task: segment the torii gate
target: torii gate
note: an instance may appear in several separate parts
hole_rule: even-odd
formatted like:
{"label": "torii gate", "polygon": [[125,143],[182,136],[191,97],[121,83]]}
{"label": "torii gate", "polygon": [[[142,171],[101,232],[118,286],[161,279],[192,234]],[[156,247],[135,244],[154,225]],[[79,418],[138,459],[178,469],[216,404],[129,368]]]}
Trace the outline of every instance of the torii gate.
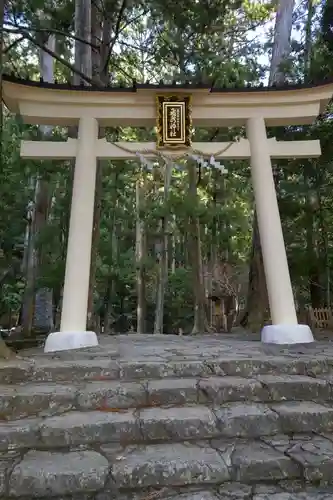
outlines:
{"label": "torii gate", "polygon": [[[21,141],[21,156],[25,158],[46,159],[62,159],[75,158],[75,167],[60,331],[50,333],[45,343],[45,352],[51,352],[99,345],[96,334],[86,330],[95,188],[96,158],[130,159],[143,152],[146,157],[153,157],[159,151],[166,151],[168,155],[189,154],[192,150],[200,151],[203,157],[234,159],[250,158],[254,192],[272,322],[262,330],[262,342],[285,344],[311,342],[314,338],[308,325],[298,325],[270,158],[318,157],[321,153],[319,141],[278,142],[274,139],[267,139],[266,126],[300,125],[312,123],[325,108],[333,92],[333,83],[314,86],[297,85],[280,88],[215,89],[208,86],[174,85],[136,85],[131,88],[108,88],[76,87],[17,79],[3,76],[3,98],[10,111],[20,114],[26,123],[43,125],[78,126],[78,138],[60,142]],[[98,139],[98,126],[153,126],[157,123],[158,143],[109,143],[104,139]],[[191,143],[191,124],[205,127],[246,126],[247,138],[234,143]]]}

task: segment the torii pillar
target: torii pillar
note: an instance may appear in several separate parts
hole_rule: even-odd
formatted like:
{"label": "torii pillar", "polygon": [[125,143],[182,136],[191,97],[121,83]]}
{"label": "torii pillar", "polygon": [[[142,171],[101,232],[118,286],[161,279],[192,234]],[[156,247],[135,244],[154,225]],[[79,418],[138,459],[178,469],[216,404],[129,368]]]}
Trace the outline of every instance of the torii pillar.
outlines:
{"label": "torii pillar", "polygon": [[308,325],[302,325],[298,324],[290,276],[278,205],[264,118],[258,117],[248,119],[246,126],[247,136],[250,143],[252,178],[260,237],[265,273],[272,324],[264,327],[261,334],[261,338],[264,343],[276,343],[280,344],[299,343],[306,343],[314,341],[312,333]]}
{"label": "torii pillar", "polygon": [[50,352],[96,346],[98,345],[98,340],[95,332],[86,330],[90,272],[92,239],[96,175],[96,146],[98,138],[98,123],[95,118],[89,116],[79,119],[78,137],[76,144],[76,156],[72,195],[69,230],[64,284],[60,332],[51,332],[47,338],[44,349],[45,352]]}

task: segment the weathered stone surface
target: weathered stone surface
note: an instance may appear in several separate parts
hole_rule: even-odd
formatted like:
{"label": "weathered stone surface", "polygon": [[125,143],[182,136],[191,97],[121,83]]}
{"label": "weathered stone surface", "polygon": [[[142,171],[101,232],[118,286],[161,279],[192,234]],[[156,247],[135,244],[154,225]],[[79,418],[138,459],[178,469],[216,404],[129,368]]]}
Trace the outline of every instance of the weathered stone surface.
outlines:
{"label": "weathered stone surface", "polygon": [[128,360],[120,363],[120,378],[127,380],[134,380],[150,378],[155,379],[172,376],[172,371],[168,363],[161,361],[163,360],[157,361],[148,360],[146,361],[132,361]]}
{"label": "weathered stone surface", "polygon": [[199,402],[204,403],[222,404],[227,402],[246,401],[262,401],[264,397],[264,392],[262,386],[258,381],[251,379],[247,379],[240,377],[230,377],[226,376],[224,377],[211,377],[199,380]]}
{"label": "weathered stone surface", "polygon": [[12,469],[16,463],[20,460],[20,454],[15,451],[10,451],[5,453],[0,453],[0,496],[5,495],[6,491],[7,482]]}
{"label": "weathered stone surface", "polygon": [[29,378],[31,381],[42,382],[58,382],[69,381],[73,383],[80,383],[83,381],[99,381],[117,379],[119,378],[119,367],[117,362],[106,359],[60,360],[52,360],[46,361],[40,361],[29,374]]}
{"label": "weathered stone surface", "polygon": [[269,409],[266,405],[253,403],[252,404],[240,403],[230,403],[219,408],[215,408],[214,412],[218,420],[218,425],[222,435],[230,437],[248,437],[252,438],[259,437],[263,435],[270,435],[278,433],[280,430],[278,415]]}
{"label": "weathered stone surface", "polygon": [[170,440],[177,441],[191,439],[207,439],[219,435],[216,419],[214,415],[208,408],[201,406],[196,406],[192,407],[151,408],[140,411],[140,422],[142,435],[146,441],[161,440]]}
{"label": "weathered stone surface", "polygon": [[332,500],[333,496],[333,487],[319,487],[309,486],[304,489],[304,484],[297,489],[286,487],[281,487],[280,485],[266,484],[262,484],[260,485],[254,485],[253,490],[253,499],[260,500],[269,500],[272,498],[276,500],[284,499],[299,500]]}
{"label": "weathered stone surface", "polygon": [[304,476],[306,480],[311,482],[324,481],[332,481],[333,459],[333,442],[321,436],[311,435],[295,435],[292,437],[282,435],[271,438],[263,438],[264,441],[291,458],[302,466]]}
{"label": "weathered stone surface", "polygon": [[24,382],[28,379],[33,369],[35,364],[33,360],[26,361],[22,360],[12,360],[10,361],[0,361],[0,384],[5,384],[9,383],[12,384]]}
{"label": "weathered stone surface", "polygon": [[204,358],[203,353],[201,353],[201,356],[196,355],[196,357],[202,358],[195,360],[195,356],[191,359],[185,360],[187,359],[177,360],[174,358],[169,362],[169,366],[173,377],[184,377],[182,378],[191,377],[201,377],[208,376],[214,374],[211,370],[211,368]]}
{"label": "weathered stone surface", "polygon": [[[252,500],[260,495],[269,500],[313,500],[332,500],[333,492],[304,489],[303,474],[307,481],[330,481],[333,409],[329,408],[333,389],[333,342],[320,342],[306,346],[268,346],[256,341],[260,337],[233,335],[209,335],[192,337],[135,335],[100,338],[100,347],[47,355],[35,348],[32,362],[19,362],[16,372],[12,364],[0,364],[0,384],[26,384],[0,391],[0,403],[8,414],[12,403],[18,404],[11,415],[23,416],[36,407],[46,414],[39,433],[37,419],[0,423],[0,448],[53,449],[52,457],[57,457],[52,466],[56,470],[58,463],[69,475],[74,462],[66,462],[68,454],[63,452],[71,446],[71,454],[93,447],[113,469],[104,486],[90,493],[79,489],[59,490],[48,487],[39,498],[64,500],[146,500],[159,491],[158,500]],[[83,410],[50,417],[49,384],[55,382],[69,391],[79,391],[74,398],[76,407]],[[25,465],[24,480],[30,483],[56,480],[53,472],[34,475],[37,467]],[[0,458],[0,483],[5,481],[11,469],[10,461]],[[286,446],[282,449],[273,443],[282,432],[288,433]],[[67,409],[56,385],[57,414]],[[314,440],[309,430],[328,434]],[[13,388],[23,392],[23,398],[15,400]],[[44,387],[35,390],[29,385],[33,380]],[[250,482],[246,485],[230,481],[238,478]],[[33,498],[28,488],[24,488],[25,498]],[[305,432],[308,438],[297,436],[295,432]],[[41,472],[41,462],[52,463],[48,459],[37,461]],[[303,477],[292,480],[300,471]],[[152,440],[151,444],[142,442],[144,438]],[[210,443],[196,440],[210,438]],[[90,471],[93,465],[79,470]]]}
{"label": "weathered stone surface", "polygon": [[159,361],[147,359],[145,360],[129,360],[125,362],[121,362],[120,373],[121,379],[130,380],[171,378],[180,377],[184,378],[189,377],[195,377],[206,376],[212,374],[211,370],[205,363],[204,359],[200,360],[183,359],[176,361],[174,357],[169,360],[167,359],[160,359]]}
{"label": "weathered stone surface", "polygon": [[261,493],[263,494],[254,495],[253,500],[332,500],[332,496],[333,492],[309,491],[294,493],[282,492],[273,494],[269,494]]}
{"label": "weathered stone surface", "polygon": [[99,410],[103,411],[109,409],[116,409],[139,408],[147,405],[147,392],[143,383],[125,382],[114,381],[102,382],[90,382],[85,388],[79,392],[77,399],[78,407],[85,410]]}
{"label": "weathered stone surface", "polygon": [[183,405],[187,403],[196,403],[198,399],[198,391],[197,387],[198,383],[195,378],[186,379],[182,378],[178,379],[166,379],[148,381],[147,391],[148,389],[148,402],[149,406],[156,406]]}
{"label": "weathered stone surface", "polygon": [[207,446],[200,446],[188,444],[171,444],[169,445],[153,445],[130,450],[122,454],[114,463],[112,467],[112,474],[117,486],[121,488],[139,488],[157,485],[162,486],[172,486],[211,483],[220,483],[230,480],[230,476],[229,471],[224,461],[218,452]]}
{"label": "weathered stone surface", "polygon": [[[251,346],[245,346],[245,344],[241,353],[241,357],[237,357],[233,352],[233,356],[226,359],[221,359],[211,362],[214,367],[214,372],[216,375],[229,376],[237,376],[247,378],[254,377],[259,374],[271,374],[279,372],[289,374],[305,374],[305,363],[301,360],[290,359],[278,356],[267,359],[262,354],[257,358],[249,354],[252,351]],[[248,348],[248,354],[245,353]]]}
{"label": "weathered stone surface", "polygon": [[[164,487],[161,488],[157,487],[155,488],[145,488],[139,491],[131,491],[124,493],[106,493],[105,491],[96,495],[93,500],[221,500],[221,497],[217,496],[217,493],[211,489],[207,488],[203,490],[199,487],[178,487],[174,488]],[[228,500],[236,500],[236,498],[230,498],[229,496]]]}
{"label": "weathered stone surface", "polygon": [[298,465],[285,455],[275,450],[266,444],[254,442],[252,443],[240,443],[236,444],[235,450],[232,456],[233,474],[235,480],[247,483],[248,482],[279,480],[287,478],[301,477],[301,469]]}
{"label": "weathered stone surface", "polygon": [[44,415],[49,415],[69,411],[75,403],[76,391],[75,387],[57,385],[43,384],[28,384],[30,385],[6,386],[0,386],[0,417],[3,419],[10,419],[12,420],[31,416]]}
{"label": "weathered stone surface", "polygon": [[[270,407],[279,415],[282,431],[286,433],[312,432],[313,430],[320,431],[333,431],[333,409],[322,405],[311,402],[300,402],[292,401],[279,404]],[[262,433],[263,436],[266,433]]]}
{"label": "weathered stone surface", "polygon": [[272,495],[278,493],[282,493],[286,491],[291,492],[295,492],[292,490],[290,491],[288,488],[284,489],[281,487],[279,483],[266,485],[268,484],[264,483],[261,483],[261,484],[258,483],[253,485],[253,494],[256,495],[264,494],[268,495],[268,494]]}
{"label": "weathered stone surface", "polygon": [[12,472],[9,483],[9,494],[16,499],[22,496],[33,498],[46,496],[53,497],[64,495],[74,494],[80,492],[84,493],[95,492],[103,488],[106,479],[109,471],[109,466],[107,460],[101,455],[92,451],[88,451],[64,453],[54,453],[39,451],[31,451],[26,454],[21,462],[15,466]]}
{"label": "weathered stone surface", "polygon": [[46,418],[40,430],[43,445],[51,448],[65,446],[73,446],[88,443],[96,443],[117,442],[123,444],[137,441],[141,439],[139,426],[134,416],[132,411],[116,412],[102,412],[96,411],[83,413],[77,412],[73,412],[60,416]]}
{"label": "weathered stone surface", "polygon": [[171,496],[165,497],[165,500],[220,500],[220,497],[216,496],[213,492],[205,491],[200,491],[198,492],[194,492],[179,494],[181,495],[177,494]]}
{"label": "weathered stone surface", "polygon": [[211,370],[211,374],[214,374],[218,376],[235,376],[245,378],[250,378],[254,375],[258,373],[265,373],[269,372],[269,364],[264,360],[247,358],[242,355],[238,355],[232,357],[232,360],[229,355],[227,358],[220,358],[210,361]]}
{"label": "weathered stone surface", "polygon": [[221,500],[251,500],[252,496],[252,487],[249,485],[242,484],[235,482],[234,483],[224,484],[218,488],[219,498]]}
{"label": "weathered stone surface", "polygon": [[[134,335],[101,336],[99,347],[79,350],[51,356],[43,354],[38,349],[26,351],[30,355],[34,355],[39,366],[43,362],[44,366],[31,376],[30,380],[35,379],[52,381],[94,379],[96,375],[112,379],[121,377],[128,380],[173,377],[191,377],[221,375],[249,377],[259,374],[279,373],[304,375],[309,374],[318,376],[327,373],[333,373],[333,346],[328,342],[321,342],[307,346],[267,346],[253,340],[253,336],[233,336],[223,335],[208,335],[191,337],[143,335],[136,339]],[[112,373],[101,374],[101,368],[95,365],[102,361],[107,371]],[[97,373],[88,375],[85,368],[97,368]],[[116,361],[110,360],[118,356],[121,366],[121,374]],[[82,372],[79,376],[75,371]]]}
{"label": "weathered stone surface", "polygon": [[[311,488],[297,492],[292,492],[286,491],[277,486],[267,485],[269,484],[261,485],[258,489],[255,485],[253,494],[250,486],[234,483],[231,485],[222,485],[218,490],[214,489],[194,489],[191,487],[185,489],[189,491],[184,492],[184,488],[177,488],[171,489],[167,488],[144,490],[140,492],[130,492],[121,494],[101,493],[94,495],[93,500],[255,500],[272,500],[304,500],[332,500],[333,496],[333,489]],[[73,496],[70,500],[86,500],[86,497],[80,498]],[[59,500],[69,500],[66,496],[66,498],[56,499]],[[92,500],[90,496],[87,500]]]}
{"label": "weathered stone surface", "polygon": [[330,400],[332,394],[332,390],[329,384],[324,380],[309,377],[300,375],[262,375],[258,376],[258,379],[266,389],[270,400],[275,401],[295,400],[302,401],[326,401]]}
{"label": "weathered stone surface", "polygon": [[0,423],[0,451],[9,449],[9,450],[21,448],[35,448],[39,441],[38,429],[41,421],[38,419],[22,419],[22,420],[3,423]]}

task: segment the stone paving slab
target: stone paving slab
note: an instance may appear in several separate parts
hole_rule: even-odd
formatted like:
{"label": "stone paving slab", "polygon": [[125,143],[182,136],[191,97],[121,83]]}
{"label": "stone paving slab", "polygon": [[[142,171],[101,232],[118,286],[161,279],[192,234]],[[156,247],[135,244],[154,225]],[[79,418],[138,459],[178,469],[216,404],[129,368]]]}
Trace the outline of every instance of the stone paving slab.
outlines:
{"label": "stone paving slab", "polygon": [[199,393],[198,398],[199,402],[204,403],[212,403],[216,405],[222,404],[227,402],[248,401],[266,401],[268,398],[268,393],[260,382],[254,379],[249,379],[233,376],[227,376],[223,377],[212,377],[200,379],[198,382]]}
{"label": "stone paving slab", "polygon": [[[108,456],[112,464],[112,476],[118,488],[140,488],[151,487],[191,485],[210,483],[222,483],[230,481],[243,483],[245,489],[249,492],[249,487],[268,482],[278,484],[286,480],[299,479],[301,486],[305,480],[316,484],[320,480],[332,482],[332,477],[329,473],[328,463],[325,459],[321,462],[319,457],[315,464],[316,470],[309,468],[312,449],[317,447],[315,435],[313,441],[307,442],[307,449],[300,449],[295,441],[294,445],[288,453],[269,444],[257,441],[233,440],[226,441],[218,440],[173,444],[160,444],[145,446],[129,447]],[[322,440],[320,444],[322,450],[331,451],[333,443]],[[224,476],[217,475],[217,462]],[[215,479],[207,472],[206,467],[210,470]]]}
{"label": "stone paving slab", "polygon": [[312,435],[298,435],[296,434],[291,437],[284,435],[271,438],[263,437],[262,440],[274,448],[288,456],[301,465],[304,472],[305,479],[310,482],[321,481],[332,481],[333,477],[332,473],[333,469],[333,434],[324,436]]}
{"label": "stone paving slab", "polygon": [[9,479],[9,496],[16,498],[24,496],[32,498],[44,496],[47,492],[51,496],[56,496],[81,492],[84,493],[95,492],[103,488],[109,472],[109,465],[107,460],[100,454],[92,451],[80,451],[63,454],[39,451],[30,451],[24,457],[21,462],[14,467]]}
{"label": "stone paving slab", "polygon": [[[117,361],[106,358],[82,359],[81,349],[76,352],[78,357],[71,360],[52,358],[48,360],[47,355],[42,355],[38,358],[33,358],[34,366],[27,374],[26,380],[34,382],[54,382],[59,383],[64,382],[81,383],[84,381],[98,381],[119,379],[120,373],[120,367]],[[1,373],[1,362],[0,364],[0,375]]]}
{"label": "stone paving slab", "polygon": [[333,366],[326,365],[330,359],[324,358],[307,359],[288,357],[273,357],[252,358],[244,353],[241,357],[231,352],[229,357],[222,357],[179,360],[170,356],[151,360],[143,355],[144,360],[124,359],[116,361],[108,359],[99,359],[85,360],[80,359],[69,361],[54,359],[47,360],[42,356],[32,360],[34,365],[25,364],[21,365],[18,361],[14,371],[0,360],[0,383],[35,382],[50,382],[60,383],[64,382],[79,383],[86,381],[101,381],[112,380],[139,381],[146,379],[185,378],[194,377],[223,376],[233,376],[247,378],[268,374],[307,375],[316,376],[320,378],[325,375],[332,384],[331,376],[329,370],[333,370]]}
{"label": "stone paving slab", "polygon": [[0,384],[5,384],[9,383],[13,384],[25,382],[28,380],[36,362],[34,359],[27,357],[26,359],[12,360],[9,361],[5,360],[0,360]]}
{"label": "stone paving slab", "polygon": [[302,474],[301,467],[293,460],[284,454],[263,443],[246,443],[237,445],[232,458],[232,462],[234,469],[234,480],[245,482],[256,482],[268,480],[276,481],[284,479],[299,478]]}
{"label": "stone paving slab", "polygon": [[144,407],[149,405],[147,388],[145,383],[111,381],[89,382],[82,390],[78,391],[77,400],[77,406],[79,410],[103,410],[115,408],[121,409],[136,408]]}
{"label": "stone paving slab", "polygon": [[[164,494],[162,490],[158,490],[153,494],[127,494],[123,495],[108,493],[100,493],[96,495],[88,495],[80,494],[76,495],[51,497],[54,500],[271,500],[271,498],[274,500],[332,500],[333,496],[333,491],[323,491],[317,490],[316,492],[306,491],[295,493],[284,492],[274,493],[263,493],[259,495],[254,494],[244,495],[230,496],[221,495],[212,490],[189,491],[188,493],[168,493]],[[42,500],[48,500],[51,498],[49,497],[38,497]]]}
{"label": "stone paving slab", "polygon": [[[14,453],[0,456],[0,479],[2,478],[2,494],[9,498],[55,498],[65,500],[141,500],[154,499],[153,493],[161,492],[160,500],[196,499],[203,491],[209,500],[211,495],[227,500],[267,500],[277,495],[295,500],[325,500],[333,498],[333,487],[318,487],[319,480],[326,478],[319,472],[324,471],[328,478],[332,481],[326,461],[320,462],[319,455],[325,449],[331,454],[332,442],[327,443],[323,437],[314,436],[308,441],[303,435],[292,438],[277,436],[268,442],[237,440],[223,441],[219,440],[178,443],[131,446],[122,449],[114,445],[105,445],[95,450],[80,450],[51,452],[45,451],[30,451],[21,456]],[[311,475],[307,471],[315,447],[317,451],[315,465],[317,472]],[[305,486],[304,481],[313,482],[317,487]]]}
{"label": "stone paving slab", "polygon": [[51,382],[10,385],[0,385],[0,420],[11,420],[33,416],[49,416],[64,413],[70,410],[79,410],[86,411],[90,410],[109,411],[133,408],[137,409],[164,406],[180,406],[198,404],[204,404],[210,406],[218,406],[228,402],[279,402],[297,400],[332,404],[332,385],[325,380],[299,375],[256,375],[254,379],[233,376],[194,378],[170,378],[132,382],[113,380],[104,380],[85,383],[69,384],[62,383],[56,384]]}
{"label": "stone paving slab", "polygon": [[261,384],[268,394],[268,398],[266,395],[266,400],[277,401],[293,400],[304,401],[312,400],[313,401],[328,401],[332,400],[332,385],[326,380],[299,375],[295,376],[287,375],[281,375],[274,373],[276,374],[264,375],[259,375],[256,380]]}
{"label": "stone paving slab", "polygon": [[231,483],[226,483],[221,486],[217,488],[217,491],[219,496],[219,500],[222,498],[224,500],[251,500],[253,487],[248,485],[236,482]]}
{"label": "stone paving slab", "polygon": [[280,373],[306,375],[333,374],[333,342],[321,341],[311,344],[291,346],[266,345],[252,339],[256,337],[244,335],[225,335],[221,334],[187,337],[168,335],[131,335],[101,336],[99,347],[60,353],[44,354],[41,348],[22,351],[23,360],[19,362],[0,362],[0,383],[7,383],[10,376],[14,382],[27,380],[59,382],[72,379],[74,367],[77,373],[75,377],[78,382],[85,380],[118,379],[136,380],[144,378],[185,377],[215,375],[226,375],[250,377],[256,374]]}
{"label": "stone paving slab", "polygon": [[142,440],[140,427],[133,411],[117,412],[71,412],[65,415],[53,417],[45,419],[40,427],[40,434],[42,444],[49,449],[65,446],[75,446],[90,443],[100,443],[113,441],[124,445]]}
{"label": "stone paving slab", "polygon": [[21,448],[25,449],[34,448],[39,444],[39,428],[42,421],[41,419],[21,419],[23,420],[8,422],[0,422],[0,451],[12,450]]}
{"label": "stone paving slab", "polygon": [[191,439],[205,439],[215,437],[220,435],[215,415],[210,409],[204,406],[194,406],[192,407],[152,408],[141,410],[139,416],[139,421],[143,440],[148,441],[164,441],[171,440],[176,442]]}
{"label": "stone paving slab", "polygon": [[157,490],[150,495],[146,493],[141,495],[140,493],[134,494],[122,495],[118,497],[98,495],[93,500],[122,500],[269,500],[273,497],[273,500],[332,500],[333,496],[333,490],[322,490],[312,491],[308,489],[305,491],[294,493],[284,491],[274,492],[272,487],[266,486],[264,489],[268,492],[259,494],[252,493],[251,488],[243,487],[239,484],[239,489],[225,489],[223,486],[219,492],[215,490],[208,490],[190,491],[186,493],[177,492],[171,493],[163,493],[163,490]]}
{"label": "stone paving slab", "polygon": [[10,451],[5,453],[0,453],[0,496],[2,499],[2,495],[5,495],[7,491],[7,486],[9,479],[11,471],[16,464],[21,460],[20,454],[14,451]]}
{"label": "stone paving slab", "polygon": [[252,500],[332,500],[333,496],[333,492],[318,492],[309,492],[289,493],[285,492],[273,494],[265,494],[255,495]]}
{"label": "stone paving slab", "polygon": [[164,378],[166,379],[154,380],[150,380],[147,382],[148,402],[148,406],[166,406],[170,405],[179,406],[199,402],[199,398],[198,389],[199,379],[195,378],[176,378],[170,379]]}
{"label": "stone paving slab", "polygon": [[169,445],[152,445],[149,447],[141,447],[131,450],[125,450],[124,454],[115,461],[112,468],[112,476],[117,487],[124,488],[140,488],[159,485],[160,486],[177,486],[201,484],[212,484],[224,482],[230,480],[230,472],[225,462],[219,453],[207,445],[205,446],[178,444],[173,444]]}
{"label": "stone paving slab", "polygon": [[313,430],[329,433],[333,430],[333,408],[310,402],[291,401],[269,406],[263,403],[247,402],[230,403],[209,407],[202,405],[175,407],[158,407],[131,409],[116,408],[99,411],[70,411],[63,414],[38,419],[30,418],[0,423],[0,450],[43,446],[49,449],[93,443],[115,442],[124,445],[136,443],[159,441],[170,441],[179,442],[188,440],[209,439],[220,437],[236,438],[241,437],[252,439],[284,433],[288,435],[301,432],[311,434]]}
{"label": "stone paving slab", "polygon": [[258,403],[232,403],[214,408],[214,412],[218,421],[218,425],[222,435],[230,437],[249,437],[254,438],[266,435],[273,435],[279,432],[280,428],[278,413],[274,412],[266,405]]}
{"label": "stone paving slab", "polygon": [[289,401],[284,403],[272,405],[272,409],[278,414],[282,429],[287,433],[311,432],[315,430],[316,432],[324,431],[328,432],[333,431],[333,407],[329,407],[314,403],[308,402],[301,402]]}
{"label": "stone paving slab", "polygon": [[30,384],[26,385],[19,385],[15,387],[0,385],[0,420],[15,419],[37,415],[41,416],[46,415],[51,415],[57,413],[62,413],[70,410],[74,408],[77,388],[66,385],[64,386],[56,384],[51,385],[37,384]]}

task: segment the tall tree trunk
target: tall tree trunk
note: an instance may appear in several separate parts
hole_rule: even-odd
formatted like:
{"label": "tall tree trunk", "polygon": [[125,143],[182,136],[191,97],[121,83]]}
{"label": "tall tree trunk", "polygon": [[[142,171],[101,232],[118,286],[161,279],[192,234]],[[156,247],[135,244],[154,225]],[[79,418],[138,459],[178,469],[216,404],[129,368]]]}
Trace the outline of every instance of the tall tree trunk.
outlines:
{"label": "tall tree trunk", "polygon": [[[53,325],[53,315],[52,290],[43,288],[36,291],[36,280],[38,276],[42,260],[42,249],[37,247],[39,237],[47,223],[51,196],[49,182],[45,179],[45,175],[42,171],[37,177],[35,184],[35,189],[34,202],[29,223],[29,231],[26,261],[26,286],[23,299],[22,308],[22,326],[24,334],[30,336],[34,327],[45,332],[51,331]],[[41,75],[45,81],[52,83],[54,81],[53,60],[52,56],[41,49],[40,56],[40,61]],[[55,47],[55,40],[54,35],[49,35],[45,44],[45,46],[54,53]],[[46,139],[52,134],[52,127],[44,126],[40,126],[41,136]]]}
{"label": "tall tree trunk", "polygon": [[[0,0],[0,163],[2,160],[2,153],[3,155],[2,146],[2,142],[3,120],[3,112],[2,91],[2,77],[3,55],[3,32],[2,27],[3,29],[4,15],[4,0]],[[14,353],[9,349],[0,335],[0,359],[8,359],[14,357]]]}
{"label": "tall tree trunk", "polygon": [[[90,78],[92,77],[92,54],[90,42],[91,42],[91,0],[75,0],[75,34],[77,38],[75,41],[75,68],[86,76]],[[76,73],[73,74],[73,82],[76,86],[81,84],[86,85],[88,84]],[[79,39],[83,40],[88,43],[82,43]]]}
{"label": "tall tree trunk", "polygon": [[113,333],[112,328],[112,324],[114,320],[113,307],[113,299],[115,295],[116,281],[114,273],[114,269],[117,269],[118,265],[119,257],[118,230],[116,215],[117,211],[118,203],[118,173],[116,169],[112,174],[113,176],[114,196],[112,198],[112,205],[114,206],[114,210],[112,218],[111,233],[111,242],[112,246],[111,250],[112,260],[112,274],[109,276],[105,300],[104,330],[107,334]]}
{"label": "tall tree trunk", "polygon": [[0,160],[2,160],[2,142],[3,120],[3,110],[2,87],[2,81],[3,67],[3,63],[4,37],[3,29],[4,19],[4,4],[5,0],[0,0]]}
{"label": "tall tree trunk", "polygon": [[146,286],[145,279],[145,224],[142,218],[142,212],[144,207],[145,193],[145,174],[143,171],[136,183],[136,258],[137,280],[137,334],[145,333],[146,300],[145,291]]}
{"label": "tall tree trunk", "polygon": [[[75,0],[75,33],[76,37],[75,44],[75,68],[86,76],[92,79],[92,72],[93,58],[91,45],[92,37],[92,5],[91,0]],[[87,86],[90,85],[75,72],[73,75],[73,85],[83,85]],[[69,127],[69,137],[77,137],[78,132],[77,127]],[[87,311],[88,311],[87,317],[90,319],[89,310],[90,295],[88,295]],[[79,40],[85,40],[83,42]]]}
{"label": "tall tree trunk", "polygon": [[[48,221],[49,214],[52,197],[51,189],[50,185],[43,171],[37,180],[35,190],[35,213],[34,220],[35,226],[34,230],[37,239],[46,226]],[[53,293],[52,289],[44,287],[36,290],[33,323],[33,327],[39,330],[48,332],[54,327],[53,320]],[[54,62],[52,57],[44,51],[41,51],[40,58],[41,73],[44,80],[51,83],[54,81]],[[36,264],[35,279],[37,279],[43,262],[43,250],[38,246],[36,253]],[[47,141],[52,134],[53,128],[48,126],[40,126],[42,137]],[[55,51],[55,35],[49,35],[47,43],[47,47],[53,52]]]}
{"label": "tall tree trunk", "polygon": [[[252,251],[251,253],[249,273],[249,281],[247,297],[247,304],[241,322],[242,326],[257,330],[261,328],[266,322],[269,305],[262,254],[259,231],[258,228],[256,212],[255,211],[253,223]],[[290,53],[290,41],[292,26],[292,17],[295,1],[293,0],[280,0],[278,4],[274,34],[274,40],[269,79],[269,84],[283,84],[285,77],[285,69],[283,65]]]}
{"label": "tall tree trunk", "polygon": [[[321,281],[321,272],[319,260],[318,241],[315,226],[315,215],[320,201],[317,197],[317,193],[320,198],[320,189],[315,192],[314,185],[316,181],[313,162],[310,160],[303,163],[303,170],[304,184],[306,188],[306,205],[305,209],[306,227],[306,247],[308,266],[308,282],[311,304],[314,307],[321,307],[323,300]],[[311,28],[314,12],[313,0],[308,0],[308,11],[307,20],[305,28],[304,67],[304,78],[305,82],[309,81],[311,62],[312,36]]]}
{"label": "tall tree trunk", "polygon": [[[169,220],[166,212],[161,223],[161,245],[157,292],[156,303],[154,327],[154,334],[163,334],[164,303],[165,288],[167,287],[169,264],[168,253],[169,240],[168,231]],[[172,165],[170,162],[166,162],[165,166],[164,185],[164,205],[165,207],[168,201],[172,174]]]}
{"label": "tall tree trunk", "polygon": [[[103,10],[101,3],[93,2],[91,12],[91,37],[94,45],[98,45],[100,40],[99,51],[92,50],[92,76],[99,80],[101,85],[106,86],[109,81],[109,77],[108,64],[110,55],[109,48],[111,43],[112,27],[106,4]],[[106,163],[98,159],[96,173],[96,187],[93,224],[89,289],[88,302],[88,329],[95,329],[94,321],[93,300],[96,276],[96,271],[100,233],[101,206],[102,198],[103,165]],[[99,138],[105,138],[105,129],[100,127],[99,134]],[[100,19],[100,12],[104,12],[104,19]]]}
{"label": "tall tree trunk", "polygon": [[188,175],[188,189],[189,205],[194,210],[194,214],[189,216],[188,245],[189,254],[191,261],[195,304],[194,307],[194,324],[191,334],[198,334],[203,333],[208,330],[208,325],[206,307],[206,301],[203,277],[203,272],[201,248],[200,225],[197,214],[195,213],[198,205],[197,190],[197,183],[196,164],[191,161],[187,161]]}
{"label": "tall tree trunk", "polygon": [[290,54],[291,47],[290,44],[290,40],[292,28],[292,16],[295,4],[295,0],[280,0],[278,4],[274,33],[274,39],[269,80],[269,85],[276,84],[283,84],[285,80],[285,69],[283,65],[287,60]]}

